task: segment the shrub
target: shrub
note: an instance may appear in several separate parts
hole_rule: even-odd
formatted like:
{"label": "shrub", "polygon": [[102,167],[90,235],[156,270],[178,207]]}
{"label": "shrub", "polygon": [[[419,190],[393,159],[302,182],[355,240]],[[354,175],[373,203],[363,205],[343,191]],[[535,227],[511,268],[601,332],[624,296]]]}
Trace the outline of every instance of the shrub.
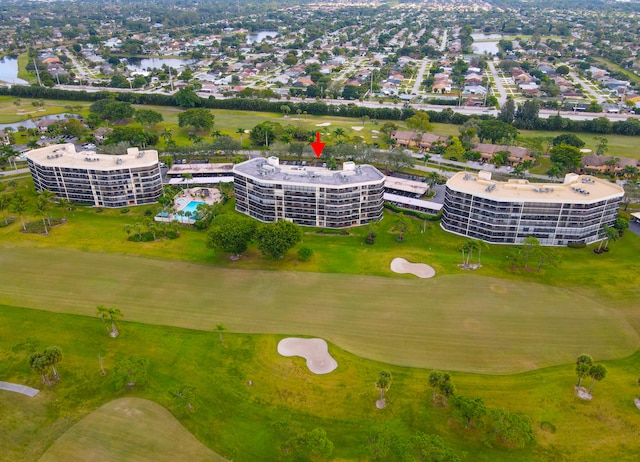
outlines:
{"label": "shrub", "polygon": [[570,243],[566,246],[569,248],[572,248],[577,249],[586,248],[587,245],[584,243]]}
{"label": "shrub", "polygon": [[153,211],[151,209],[147,209],[146,211],[145,209],[144,215],[148,217],[152,216],[153,215]]}
{"label": "shrub", "polygon": [[309,260],[313,255],[313,250],[307,247],[301,247],[298,252],[298,256],[299,260],[305,262]]}
{"label": "shrub", "polygon": [[120,210],[120,212],[123,214],[125,214],[129,212],[131,210],[127,207],[125,207]]}

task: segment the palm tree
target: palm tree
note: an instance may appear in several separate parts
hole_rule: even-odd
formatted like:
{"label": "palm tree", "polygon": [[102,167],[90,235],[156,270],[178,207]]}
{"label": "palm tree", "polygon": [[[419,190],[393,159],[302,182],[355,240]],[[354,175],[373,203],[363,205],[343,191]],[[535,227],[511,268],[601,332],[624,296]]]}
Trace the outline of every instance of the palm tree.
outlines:
{"label": "palm tree", "polygon": [[220,342],[222,345],[223,341],[222,332],[226,330],[226,328],[224,324],[216,324],[215,329],[215,331],[219,333]]}
{"label": "palm tree", "polygon": [[62,353],[61,349],[57,346],[52,346],[44,349],[44,356],[47,360],[48,365],[50,366],[53,373],[53,376],[56,381],[60,378],[55,365],[60,362],[61,362],[62,358]]}
{"label": "palm tree", "polygon": [[443,378],[443,373],[437,370],[432,370],[428,378],[429,385],[433,388],[433,402],[435,406],[436,398],[436,391],[439,385],[442,382]]}
{"label": "palm tree", "polygon": [[50,207],[50,203],[43,195],[39,195],[36,200],[36,209],[38,215],[42,216],[42,220],[46,236],[48,234],[47,224],[45,219],[48,211]]}
{"label": "palm tree", "polygon": [[336,138],[340,139],[344,137],[345,136],[345,132],[343,128],[339,127],[338,127],[333,132],[336,137]]}
{"label": "palm tree", "polygon": [[214,130],[211,134],[211,135],[214,140],[218,137],[222,136],[222,132],[219,130]]}
{"label": "palm tree", "polygon": [[161,135],[161,136],[164,140],[166,145],[168,145],[169,141],[173,139],[172,138],[173,135],[171,130],[167,128],[165,128]]}
{"label": "palm tree", "polygon": [[576,365],[576,370],[575,368],[576,373],[579,378],[577,385],[577,389],[579,390],[581,385],[582,380],[589,372],[593,364],[593,360],[591,356],[586,354],[582,354],[577,358]]}
{"label": "palm tree", "polygon": [[604,380],[607,374],[607,370],[605,366],[600,364],[594,364],[589,370],[589,376],[593,379],[589,389],[589,393],[590,395],[596,381]]}
{"label": "palm tree", "polygon": [[240,145],[242,149],[242,142],[243,134],[245,133],[245,129],[243,128],[237,128],[236,133],[240,135]]}
{"label": "palm tree", "polygon": [[23,231],[26,231],[26,226],[22,215],[26,212],[27,205],[27,201],[22,194],[16,193],[13,198],[11,206],[11,210],[19,214],[22,223]]}
{"label": "palm tree", "polygon": [[130,224],[124,224],[123,227],[123,231],[127,234],[128,238],[130,237],[132,230],[132,225]]}
{"label": "palm tree", "polygon": [[408,231],[409,226],[406,218],[401,211],[397,216],[394,224],[391,230],[398,232],[397,241],[403,241],[404,237],[404,233]]}
{"label": "palm tree", "polygon": [[604,225],[602,231],[604,234],[604,239],[600,241],[599,247],[596,251],[599,255],[603,250],[603,243],[604,245],[604,251],[607,251],[608,249],[609,242],[617,240],[619,236],[619,232],[615,228]]}
{"label": "palm tree", "polygon": [[384,393],[390,388],[392,380],[392,374],[388,371],[384,370],[379,373],[378,378],[376,382],[376,387],[380,392],[380,402],[384,403],[385,399],[384,398]]}
{"label": "palm tree", "polygon": [[114,307],[106,307],[100,304],[97,308],[97,314],[102,320],[106,327],[107,319],[111,325],[111,329],[107,328],[110,333],[110,336],[116,338],[119,334],[117,327],[117,319],[123,317],[123,315],[119,309]]}
{"label": "palm tree", "polygon": [[11,199],[9,195],[7,194],[0,194],[0,211],[3,213],[5,226],[8,222],[6,212],[8,209],[11,203]]}

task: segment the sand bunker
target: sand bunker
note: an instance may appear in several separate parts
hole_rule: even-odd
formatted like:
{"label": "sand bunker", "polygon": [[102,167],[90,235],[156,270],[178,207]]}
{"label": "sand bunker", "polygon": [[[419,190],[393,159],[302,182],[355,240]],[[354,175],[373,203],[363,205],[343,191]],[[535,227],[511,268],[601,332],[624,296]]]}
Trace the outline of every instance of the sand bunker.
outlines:
{"label": "sand bunker", "polygon": [[364,127],[360,126],[355,126],[350,128],[354,129],[353,130],[357,131],[361,131]]}
{"label": "sand bunker", "polygon": [[328,346],[325,340],[317,338],[310,339],[304,338],[285,338],[279,342],[277,349],[279,354],[286,357],[295,356],[300,356],[306,359],[307,366],[312,373],[317,374],[326,374],[331,372],[336,369],[338,365],[328,352]]}
{"label": "sand bunker", "polygon": [[435,270],[430,266],[426,264],[420,263],[412,263],[403,258],[395,258],[391,263],[390,267],[392,271],[397,273],[404,274],[408,273],[416,276],[420,278],[432,278],[435,274]]}
{"label": "sand bunker", "polygon": [[329,122],[324,123],[316,124],[317,127],[324,127],[329,126],[332,124]]}

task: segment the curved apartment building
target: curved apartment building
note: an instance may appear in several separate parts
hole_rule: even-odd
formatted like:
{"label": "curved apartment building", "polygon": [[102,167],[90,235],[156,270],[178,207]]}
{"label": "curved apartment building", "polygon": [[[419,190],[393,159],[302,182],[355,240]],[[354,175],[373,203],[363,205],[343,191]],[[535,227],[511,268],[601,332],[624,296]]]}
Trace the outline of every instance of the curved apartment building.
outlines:
{"label": "curved apartment building", "polygon": [[459,172],[447,181],[441,225],[447,231],[492,243],[505,244],[520,244],[528,236],[535,236],[542,245],[562,246],[574,243],[590,243],[603,239],[602,230],[604,225],[613,226],[624,192],[618,185],[587,175],[567,174],[563,184],[536,184],[520,179],[501,182],[492,180],[490,172],[471,173]]}
{"label": "curved apartment building", "polygon": [[357,226],[381,219],[383,210],[384,176],[380,171],[369,165],[356,165],[352,162],[344,162],[343,170],[334,171],[319,167],[280,165],[277,157],[271,157],[267,159],[257,158],[235,165],[233,169],[236,201],[236,210],[264,222],[274,222],[280,220],[290,220],[299,225],[332,228],[341,228]]}
{"label": "curved apartment building", "polygon": [[159,167],[157,150],[138,150],[138,148],[129,148],[126,155],[113,155],[97,154],[93,151],[76,151],[75,145],[69,143],[49,146],[29,151],[26,155],[34,183],[37,191],[47,190],[72,202],[110,208],[144,204],[156,202],[162,191],[162,181]]}

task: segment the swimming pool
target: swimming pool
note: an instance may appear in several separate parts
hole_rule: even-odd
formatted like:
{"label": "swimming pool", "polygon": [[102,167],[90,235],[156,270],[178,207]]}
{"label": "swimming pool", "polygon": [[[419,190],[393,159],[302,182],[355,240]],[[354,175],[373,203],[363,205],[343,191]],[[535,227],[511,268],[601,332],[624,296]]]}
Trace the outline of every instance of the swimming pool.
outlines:
{"label": "swimming pool", "polygon": [[201,204],[206,204],[206,202],[198,201],[190,201],[185,207],[180,210],[179,214],[185,215],[187,213],[185,212],[190,212],[191,216],[195,217],[196,215],[197,206]]}

